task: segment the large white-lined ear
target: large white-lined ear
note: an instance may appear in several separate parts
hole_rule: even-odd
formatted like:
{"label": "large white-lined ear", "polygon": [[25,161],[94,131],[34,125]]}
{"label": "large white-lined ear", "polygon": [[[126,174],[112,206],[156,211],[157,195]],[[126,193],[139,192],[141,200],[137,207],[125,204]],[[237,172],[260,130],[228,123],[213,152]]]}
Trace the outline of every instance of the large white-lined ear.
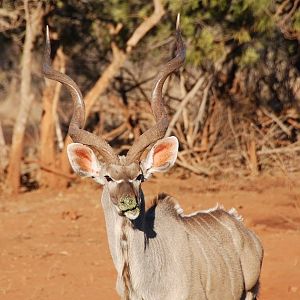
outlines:
{"label": "large white-lined ear", "polygon": [[97,181],[99,181],[101,167],[99,162],[94,153],[89,147],[79,143],[72,143],[67,146],[67,152],[70,163],[74,171],[81,176],[94,178]]}
{"label": "large white-lined ear", "polygon": [[145,178],[149,177],[152,173],[159,172],[165,172],[169,170],[174,164],[176,160],[178,151],[178,141],[176,137],[172,136],[170,137],[164,138],[156,142],[149,152],[146,157],[141,163],[141,165]]}

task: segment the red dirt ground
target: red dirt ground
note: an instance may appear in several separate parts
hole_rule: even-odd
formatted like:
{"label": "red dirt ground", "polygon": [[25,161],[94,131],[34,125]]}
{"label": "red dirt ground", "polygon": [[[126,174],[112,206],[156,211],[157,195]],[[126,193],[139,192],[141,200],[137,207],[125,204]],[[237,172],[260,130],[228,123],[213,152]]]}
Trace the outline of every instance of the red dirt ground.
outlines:
{"label": "red dirt ground", "polygon": [[[115,289],[115,272],[108,248],[102,209],[99,204],[100,190],[91,184],[81,183],[67,190],[61,191],[37,191],[23,194],[13,198],[0,197],[0,299],[13,300],[53,299],[57,300],[90,299],[118,299]],[[300,176],[293,175],[293,179],[260,177],[255,179],[213,181],[195,177],[183,180],[173,178],[157,177],[144,185],[145,194],[148,199],[163,191],[175,196],[187,213],[196,210],[212,207],[218,202],[223,204],[226,208],[236,207],[245,220],[244,222],[258,234],[262,241],[265,249],[265,257],[262,270],[260,299],[277,299],[300,300]]]}

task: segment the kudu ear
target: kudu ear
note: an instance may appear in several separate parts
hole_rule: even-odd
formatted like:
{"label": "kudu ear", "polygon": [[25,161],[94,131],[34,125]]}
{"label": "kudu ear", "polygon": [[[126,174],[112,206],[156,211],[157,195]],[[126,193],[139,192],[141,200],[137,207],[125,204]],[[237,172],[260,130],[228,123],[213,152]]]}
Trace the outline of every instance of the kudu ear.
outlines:
{"label": "kudu ear", "polygon": [[81,176],[94,178],[97,182],[101,183],[99,180],[101,167],[99,162],[94,153],[89,147],[79,143],[72,143],[67,146],[67,152],[70,163],[74,171]]}
{"label": "kudu ear", "polygon": [[156,142],[149,152],[146,157],[141,163],[141,165],[145,178],[149,177],[152,173],[159,172],[165,172],[169,170],[174,164],[176,160],[178,151],[178,141],[176,137],[172,136],[170,137],[164,138]]}

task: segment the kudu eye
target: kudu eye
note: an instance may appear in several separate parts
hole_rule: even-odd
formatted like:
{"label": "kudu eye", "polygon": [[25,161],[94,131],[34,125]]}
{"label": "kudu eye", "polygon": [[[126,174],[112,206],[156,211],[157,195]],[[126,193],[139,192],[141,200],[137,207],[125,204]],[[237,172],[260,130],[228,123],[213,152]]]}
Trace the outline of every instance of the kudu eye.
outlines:
{"label": "kudu eye", "polygon": [[144,180],[144,176],[142,173],[138,175],[135,180],[143,182]]}
{"label": "kudu eye", "polygon": [[108,182],[114,181],[113,180],[110,176],[106,175],[104,176],[107,181]]}

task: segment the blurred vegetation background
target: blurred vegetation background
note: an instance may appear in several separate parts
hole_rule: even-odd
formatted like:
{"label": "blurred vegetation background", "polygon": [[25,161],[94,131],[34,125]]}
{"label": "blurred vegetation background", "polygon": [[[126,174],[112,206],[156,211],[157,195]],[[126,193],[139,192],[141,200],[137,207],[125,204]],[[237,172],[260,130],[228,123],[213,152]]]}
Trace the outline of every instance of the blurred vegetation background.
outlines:
{"label": "blurred vegetation background", "polygon": [[136,136],[154,123],[150,107],[151,84],[160,67],[174,55],[174,29],[177,12],[181,14],[181,27],[187,50],[187,60],[184,68],[171,76],[165,85],[165,99],[170,117],[169,135],[176,135],[180,142],[180,151],[175,172],[186,178],[191,172],[205,176],[241,176],[256,175],[262,172],[276,173],[279,169],[285,173],[299,171],[300,130],[300,58],[299,44],[300,34],[300,0],[282,0],[157,0],[151,1],[129,0],[38,1],[30,0],[19,1],[1,0],[0,6],[0,176],[3,190],[17,192],[40,187],[65,187],[73,181],[65,153],[68,125],[72,112],[72,103],[69,95],[59,84],[45,80],[41,73],[42,57],[46,24],[50,26],[53,63],[56,69],[65,72],[75,80],[81,89],[87,104],[87,129],[103,135],[120,154],[125,154]]}

